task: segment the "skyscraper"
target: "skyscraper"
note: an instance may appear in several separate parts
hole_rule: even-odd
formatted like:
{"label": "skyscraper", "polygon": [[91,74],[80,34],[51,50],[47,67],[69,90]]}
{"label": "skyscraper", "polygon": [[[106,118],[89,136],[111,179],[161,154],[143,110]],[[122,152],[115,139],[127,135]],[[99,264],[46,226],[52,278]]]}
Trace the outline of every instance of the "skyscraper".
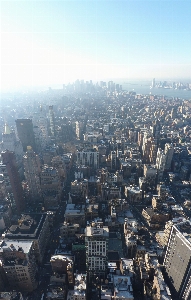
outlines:
{"label": "skyscraper", "polygon": [[6,150],[6,151],[1,153],[3,163],[6,167],[7,173],[9,177],[11,188],[13,195],[17,211],[18,215],[19,214],[24,210],[25,204],[24,199],[22,186],[15,157],[14,153],[11,151]]}
{"label": "skyscraper", "polygon": [[36,155],[31,146],[27,146],[27,150],[25,155],[23,157],[24,168],[25,172],[24,172],[28,185],[31,198],[32,202],[37,202],[41,196],[40,177],[40,161],[38,155]]}
{"label": "skyscraper", "polygon": [[165,145],[165,149],[164,151],[166,156],[166,160],[165,169],[167,170],[171,170],[171,164],[174,152],[174,149],[173,144],[166,143]]}
{"label": "skyscraper", "polygon": [[167,246],[164,262],[164,266],[167,274],[180,300],[181,299],[187,300],[191,299],[191,223],[187,220],[172,226]]}
{"label": "skyscraper", "polygon": [[50,132],[52,136],[55,136],[55,118],[54,114],[53,105],[49,106],[49,116],[50,128]]}
{"label": "skyscraper", "polygon": [[33,119],[32,119],[34,131],[36,146],[36,148],[40,150],[39,152],[45,149],[48,143],[48,122],[45,111],[42,109],[42,105],[39,110],[33,114]]}
{"label": "skyscraper", "polygon": [[16,124],[19,140],[20,138],[23,148],[23,149],[26,153],[27,147],[27,146],[31,146],[32,147],[34,151],[36,151],[35,138],[33,128],[33,124],[31,119],[18,119],[14,122],[16,122]]}
{"label": "skyscraper", "polygon": [[5,123],[4,131],[2,135],[2,141],[0,144],[0,151],[4,151],[7,150],[12,151],[15,153],[16,161],[18,165],[19,171],[22,167],[22,166],[23,148],[21,142],[21,141],[16,139],[16,135],[14,131],[10,129],[7,123]]}

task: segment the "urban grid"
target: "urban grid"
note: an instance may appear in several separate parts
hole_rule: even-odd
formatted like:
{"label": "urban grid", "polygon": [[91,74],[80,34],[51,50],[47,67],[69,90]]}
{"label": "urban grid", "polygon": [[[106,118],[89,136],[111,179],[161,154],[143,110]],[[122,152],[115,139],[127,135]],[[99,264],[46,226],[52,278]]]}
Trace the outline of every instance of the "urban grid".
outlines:
{"label": "urban grid", "polygon": [[[157,82],[152,79],[149,94],[137,94],[135,90],[128,91],[115,81],[99,82],[77,80],[73,83],[63,85],[61,89],[51,88],[43,90],[11,94],[7,92],[1,102],[0,135],[0,235],[0,299],[7,300],[57,299],[64,300],[161,300],[191,299],[191,101],[184,98],[165,96],[165,89],[191,91],[191,83],[172,82]],[[158,94],[153,93],[157,88]]]}

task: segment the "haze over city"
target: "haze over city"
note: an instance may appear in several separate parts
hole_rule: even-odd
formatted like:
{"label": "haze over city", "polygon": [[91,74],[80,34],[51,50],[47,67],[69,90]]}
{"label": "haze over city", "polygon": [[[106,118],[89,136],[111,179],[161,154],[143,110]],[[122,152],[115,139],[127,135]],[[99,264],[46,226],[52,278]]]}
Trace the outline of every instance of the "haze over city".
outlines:
{"label": "haze over city", "polygon": [[64,1],[28,1],[1,1],[1,7],[0,11],[1,21],[1,74],[0,87],[2,91],[23,86],[35,86],[67,83],[78,78],[86,80],[103,80],[107,78],[134,79],[150,80],[154,77],[166,80],[175,80],[179,78],[191,78],[190,35],[191,30],[190,15],[191,1],[175,1],[145,0],[138,1],[134,0],[116,1],[109,0],[99,1],[92,0]]}
{"label": "haze over city", "polygon": [[0,300],[160,300],[191,300],[191,81],[190,0],[50,0],[0,0],[1,41],[0,112]]}

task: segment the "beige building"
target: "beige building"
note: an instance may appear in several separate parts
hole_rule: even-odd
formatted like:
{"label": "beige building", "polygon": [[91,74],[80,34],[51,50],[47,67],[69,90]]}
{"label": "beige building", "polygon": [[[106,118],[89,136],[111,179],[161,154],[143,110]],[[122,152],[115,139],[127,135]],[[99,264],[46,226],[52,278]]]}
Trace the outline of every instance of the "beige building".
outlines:
{"label": "beige building", "polygon": [[80,225],[78,224],[73,224],[65,222],[62,225],[61,223],[60,230],[60,234],[61,238],[63,238],[74,237],[78,232],[79,234],[80,229]]}
{"label": "beige building", "polygon": [[142,210],[142,214],[145,219],[145,220],[148,224],[150,228],[160,228],[158,227],[165,225],[163,224],[169,220],[169,214],[162,212],[164,211],[159,211],[152,208],[153,207],[149,207]]}
{"label": "beige building", "polygon": [[35,243],[32,241],[9,241],[2,241],[0,244],[0,255],[2,263],[3,268],[5,272],[7,280],[11,288],[11,289],[24,292],[30,292],[37,288],[37,282],[35,277],[37,270],[37,266],[35,262],[35,257],[33,248]]}
{"label": "beige building", "polygon": [[160,271],[158,267],[157,270],[155,273],[154,279],[153,282],[153,299],[155,300],[159,300],[163,299],[168,300],[172,300],[171,294],[169,289],[165,282],[161,271]]}
{"label": "beige building", "polygon": [[52,267],[52,271],[57,273],[60,274],[66,274],[67,272],[67,268],[68,264],[71,264],[73,267],[73,258],[72,256],[58,255],[54,255],[53,257],[52,255],[50,262]]}

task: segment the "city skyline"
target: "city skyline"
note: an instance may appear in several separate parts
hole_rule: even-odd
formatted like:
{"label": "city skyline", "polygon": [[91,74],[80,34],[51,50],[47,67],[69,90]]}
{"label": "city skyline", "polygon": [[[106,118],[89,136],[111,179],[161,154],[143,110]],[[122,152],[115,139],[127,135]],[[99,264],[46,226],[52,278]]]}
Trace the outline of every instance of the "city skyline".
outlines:
{"label": "city skyline", "polygon": [[23,86],[35,86],[67,83],[78,78],[86,80],[91,79],[95,81],[111,78],[137,79],[150,80],[154,77],[160,79],[175,80],[179,78],[191,78],[190,66],[191,62],[189,52],[190,46],[189,35],[191,27],[189,13],[191,6],[190,2],[185,0],[181,1],[164,0],[128,1],[91,0],[87,1],[32,1],[1,1],[1,75],[0,90],[15,88]]}

